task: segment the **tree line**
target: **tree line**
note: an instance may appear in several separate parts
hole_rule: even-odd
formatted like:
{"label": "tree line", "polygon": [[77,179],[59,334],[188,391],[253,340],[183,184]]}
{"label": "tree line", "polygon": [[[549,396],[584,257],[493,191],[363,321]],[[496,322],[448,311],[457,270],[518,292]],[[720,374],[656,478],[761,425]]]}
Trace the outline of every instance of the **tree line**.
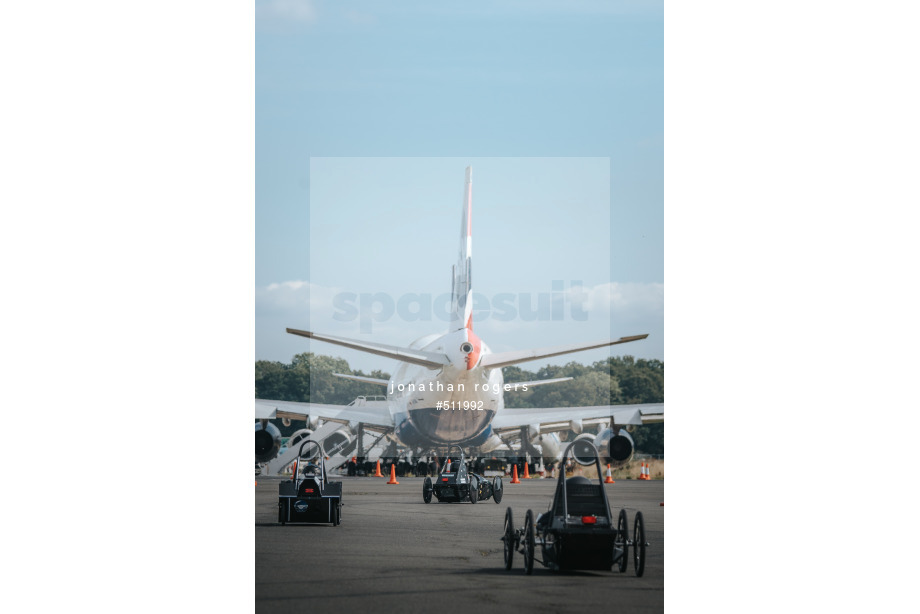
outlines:
{"label": "tree line", "polygon": [[[572,361],[562,366],[548,365],[533,372],[516,366],[504,367],[503,374],[506,383],[565,377],[573,377],[570,381],[530,388],[526,391],[508,391],[503,395],[507,407],[560,407],[664,402],[664,367],[662,361],[623,357],[612,357],[586,366]],[[358,396],[386,395],[386,387],[335,377],[333,372],[389,380],[390,374],[377,370],[367,373],[352,370],[344,359],[309,353],[301,353],[294,356],[291,363],[259,360],[255,362],[255,397],[263,399],[334,404],[348,404]],[[637,452],[651,454],[664,454],[664,424],[637,426],[632,433]],[[278,419],[277,425],[286,437],[302,426],[295,423],[285,428]]]}

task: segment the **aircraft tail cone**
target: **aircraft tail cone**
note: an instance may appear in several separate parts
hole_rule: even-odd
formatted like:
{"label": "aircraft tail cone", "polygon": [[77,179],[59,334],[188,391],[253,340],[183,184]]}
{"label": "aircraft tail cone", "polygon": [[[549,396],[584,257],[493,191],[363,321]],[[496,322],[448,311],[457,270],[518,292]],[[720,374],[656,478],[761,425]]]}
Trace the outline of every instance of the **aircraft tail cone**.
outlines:
{"label": "aircraft tail cone", "polygon": [[381,472],[380,461],[378,458],[376,465],[376,472],[370,477],[385,477]]}
{"label": "aircraft tail cone", "polygon": [[609,462],[607,465],[606,479],[605,477],[604,483],[615,483],[615,482],[612,477],[610,466]]}
{"label": "aircraft tail cone", "polygon": [[510,483],[513,484],[519,484],[521,483],[518,477],[517,465],[515,463],[513,466],[513,478]]}
{"label": "aircraft tail cone", "polygon": [[386,483],[389,484],[399,484],[399,483],[396,479],[395,468],[395,464],[394,464],[392,465],[391,466],[391,471],[390,480]]}

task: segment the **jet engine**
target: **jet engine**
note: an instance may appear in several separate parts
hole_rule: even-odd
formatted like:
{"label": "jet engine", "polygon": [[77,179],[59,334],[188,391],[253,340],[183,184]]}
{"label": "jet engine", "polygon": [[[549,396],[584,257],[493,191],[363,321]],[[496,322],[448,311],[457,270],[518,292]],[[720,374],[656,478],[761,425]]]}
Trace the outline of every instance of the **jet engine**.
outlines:
{"label": "jet engine", "polygon": [[634,444],[632,439],[624,427],[615,432],[609,428],[605,428],[594,439],[594,444],[600,455],[603,463],[609,463],[615,466],[620,466],[625,464],[632,458],[634,450]]}
{"label": "jet engine", "polygon": [[489,438],[479,446],[479,452],[482,454],[488,454],[505,445],[505,443],[495,434],[490,432]]}
{"label": "jet engine", "polygon": [[562,452],[562,446],[558,434],[554,433],[544,433],[535,437],[531,443],[540,446],[544,462],[550,462],[556,460]]}
{"label": "jet engine", "polygon": [[582,445],[585,443],[594,443],[595,436],[588,433],[583,433],[575,438],[573,442],[575,445],[572,451],[572,457],[579,465],[588,466],[594,465],[595,461],[595,455],[589,446]]}
{"label": "jet engine", "polygon": [[537,430],[535,435],[532,435],[536,429],[532,429],[526,435],[526,439],[524,447],[527,453],[534,457],[538,457],[542,458],[544,463],[555,461],[562,452],[562,447],[557,433],[552,432],[548,433],[541,433]]}
{"label": "jet engine", "polygon": [[255,463],[265,463],[276,457],[281,447],[281,434],[278,428],[270,422],[266,421],[255,422]]}

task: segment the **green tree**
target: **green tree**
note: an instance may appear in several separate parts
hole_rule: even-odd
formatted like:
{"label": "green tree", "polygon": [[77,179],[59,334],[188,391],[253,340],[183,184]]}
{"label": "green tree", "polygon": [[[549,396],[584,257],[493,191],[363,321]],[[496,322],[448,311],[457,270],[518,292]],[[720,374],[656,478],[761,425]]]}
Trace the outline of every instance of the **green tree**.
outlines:
{"label": "green tree", "polygon": [[[526,391],[520,390],[510,390],[504,394],[504,399],[506,407],[531,407],[535,406],[529,400],[533,395],[536,388],[531,388]],[[531,381],[537,379],[535,373],[524,370],[516,366],[510,366],[502,369],[503,373],[504,382],[509,383]]]}
{"label": "green tree", "polygon": [[[570,381],[544,385],[536,388],[534,393],[530,400],[534,407],[556,407],[608,405],[612,389],[616,389],[617,384],[609,374],[585,371]],[[582,371],[582,369],[566,369],[562,371],[575,372]],[[568,375],[561,373],[555,377],[563,377]]]}
{"label": "green tree", "polygon": [[635,446],[637,452],[647,454],[664,454],[664,423],[654,423],[635,427],[634,431],[630,434],[633,438]]}
{"label": "green tree", "polygon": [[284,378],[285,365],[276,361],[256,361],[255,366],[255,397],[258,398],[284,400],[285,391]]}

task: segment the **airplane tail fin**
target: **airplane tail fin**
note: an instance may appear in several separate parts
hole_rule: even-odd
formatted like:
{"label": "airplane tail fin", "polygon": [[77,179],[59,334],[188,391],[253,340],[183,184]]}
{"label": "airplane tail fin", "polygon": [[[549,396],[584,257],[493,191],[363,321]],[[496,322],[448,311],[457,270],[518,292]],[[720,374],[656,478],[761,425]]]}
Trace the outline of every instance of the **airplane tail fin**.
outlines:
{"label": "airplane tail fin", "polygon": [[466,168],[463,210],[461,221],[460,244],[458,262],[453,268],[451,311],[451,321],[450,328],[451,332],[465,328],[472,330],[472,308],[471,271],[471,209],[472,187],[472,166]]}

